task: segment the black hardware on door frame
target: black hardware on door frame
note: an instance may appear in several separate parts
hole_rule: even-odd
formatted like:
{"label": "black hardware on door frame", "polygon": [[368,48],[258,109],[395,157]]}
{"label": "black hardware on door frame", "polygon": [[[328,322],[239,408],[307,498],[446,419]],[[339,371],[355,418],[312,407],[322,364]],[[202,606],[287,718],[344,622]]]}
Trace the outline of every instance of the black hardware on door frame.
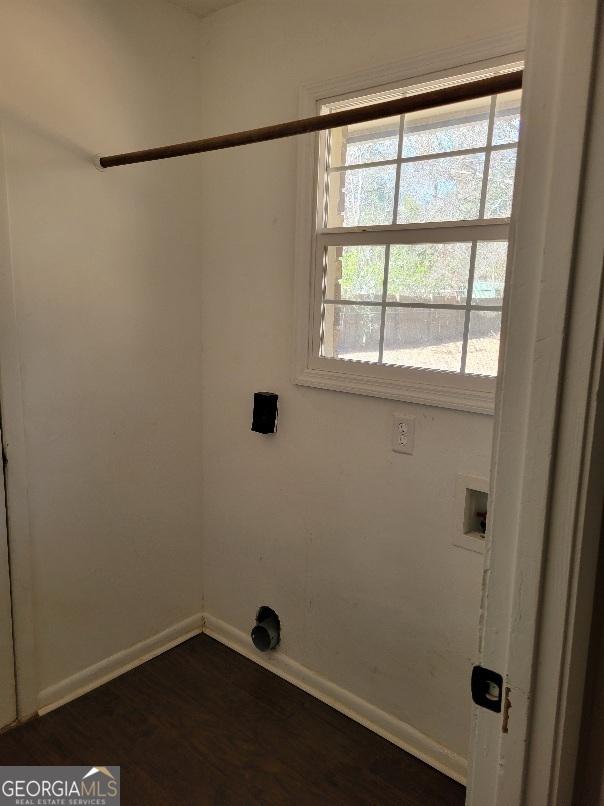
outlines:
{"label": "black hardware on door frame", "polygon": [[472,671],[471,682],[471,690],[473,702],[477,705],[497,713],[501,712],[502,705],[503,685],[503,677],[498,673],[480,666],[474,666]]}

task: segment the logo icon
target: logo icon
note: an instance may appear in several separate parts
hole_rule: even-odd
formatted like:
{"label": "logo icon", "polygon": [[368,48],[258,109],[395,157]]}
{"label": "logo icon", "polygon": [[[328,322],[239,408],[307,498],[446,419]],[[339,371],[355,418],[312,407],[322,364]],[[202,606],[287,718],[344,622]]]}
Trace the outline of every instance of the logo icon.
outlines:
{"label": "logo icon", "polygon": [[109,771],[107,767],[101,766],[94,766],[83,776],[82,780],[90,777],[95,774],[100,773],[112,779],[115,779],[114,775]]}

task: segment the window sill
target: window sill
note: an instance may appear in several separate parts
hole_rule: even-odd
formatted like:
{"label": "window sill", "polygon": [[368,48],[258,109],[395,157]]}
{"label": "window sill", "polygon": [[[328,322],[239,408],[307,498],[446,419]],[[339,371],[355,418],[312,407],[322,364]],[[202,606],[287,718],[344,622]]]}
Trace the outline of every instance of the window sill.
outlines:
{"label": "window sill", "polygon": [[293,380],[297,385],[395,400],[488,415],[493,415],[495,398],[495,380],[485,379],[491,388],[464,388],[443,382],[439,373],[421,373],[422,379],[409,379],[385,377],[359,373],[352,374],[348,371],[339,371],[329,367],[321,368],[312,366],[297,373]]}

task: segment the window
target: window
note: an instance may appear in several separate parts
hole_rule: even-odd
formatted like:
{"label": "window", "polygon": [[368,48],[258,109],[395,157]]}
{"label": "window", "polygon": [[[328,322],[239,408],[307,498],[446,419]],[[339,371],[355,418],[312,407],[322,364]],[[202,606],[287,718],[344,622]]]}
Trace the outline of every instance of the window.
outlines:
{"label": "window", "polygon": [[[311,384],[480,411],[491,410],[498,359],[509,222],[513,192],[520,116],[520,90],[323,132],[319,142],[313,257],[306,375],[324,382]],[[318,102],[321,113],[379,101],[396,95],[390,91]],[[396,94],[412,94],[494,73],[490,70],[409,86]],[[517,63],[498,70],[518,69]]]}

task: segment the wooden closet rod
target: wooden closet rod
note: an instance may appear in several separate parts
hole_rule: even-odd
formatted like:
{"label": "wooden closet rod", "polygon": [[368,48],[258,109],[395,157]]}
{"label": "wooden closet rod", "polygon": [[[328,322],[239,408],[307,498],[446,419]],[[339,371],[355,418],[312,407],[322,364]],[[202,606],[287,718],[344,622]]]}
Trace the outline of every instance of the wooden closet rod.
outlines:
{"label": "wooden closet rod", "polygon": [[483,79],[370,105],[351,108],[335,112],[230,134],[132,152],[100,157],[97,161],[101,168],[106,168],[212,151],[272,140],[404,114],[452,103],[474,99],[521,88],[522,84],[522,71],[520,70]]}

